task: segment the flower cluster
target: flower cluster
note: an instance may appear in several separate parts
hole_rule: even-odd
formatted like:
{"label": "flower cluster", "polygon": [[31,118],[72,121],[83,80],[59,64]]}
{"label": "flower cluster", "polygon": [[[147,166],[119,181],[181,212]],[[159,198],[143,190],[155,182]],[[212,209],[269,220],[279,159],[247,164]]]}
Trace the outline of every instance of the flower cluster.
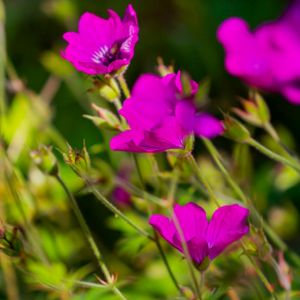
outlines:
{"label": "flower cluster", "polygon": [[214,137],[222,133],[223,129],[223,125],[220,121],[208,114],[204,113],[197,113],[196,108],[193,102],[193,98],[198,88],[198,84],[193,81],[190,82],[191,88],[191,94],[186,97],[183,93],[183,89],[181,81],[180,72],[176,74],[170,74],[163,77],[150,74],[143,74],[137,81],[133,88],[132,96],[125,101],[120,113],[128,122],[130,129],[121,133],[112,139],[110,145],[113,150],[135,152],[161,152],[169,149],[184,148],[184,142],[187,136],[193,133],[199,136],[209,138]]}
{"label": "flower cluster", "polygon": [[[183,76],[180,71],[172,73],[166,68],[167,75],[161,76],[154,74],[142,74],[135,83],[131,92],[119,110],[120,119],[111,113],[123,126],[115,126],[115,129],[124,130],[111,139],[110,148],[115,151],[150,153],[164,152],[170,149],[185,149],[187,137],[193,135],[209,139],[221,135],[224,130],[223,123],[211,115],[197,110],[196,97],[199,87],[196,82]],[[268,91],[281,93],[292,103],[300,104],[300,0],[295,0],[292,4],[278,20],[264,24],[252,31],[244,20],[234,17],[224,21],[219,28],[217,34],[218,39],[224,47],[226,53],[225,64],[229,73],[240,78],[251,86]],[[66,32],[63,38],[69,43],[61,55],[73,64],[76,69],[90,75],[107,75],[98,79],[106,78],[115,84],[117,92],[113,93],[113,100],[119,100],[120,94],[115,77],[119,79],[120,87],[125,83],[117,77],[123,74],[133,57],[135,46],[138,40],[139,29],[136,14],[133,8],[130,4],[126,10],[123,20],[113,11],[109,9],[109,19],[104,19],[90,13],[83,14],[80,19],[78,32]],[[237,204],[221,206],[215,212],[209,222],[206,216],[206,212],[195,203],[188,203],[182,206],[175,204],[172,217],[155,214],[150,217],[149,223],[167,242],[184,254],[188,253],[197,267],[201,267],[204,262],[212,260],[223,252],[228,246],[237,241],[249,232],[248,220],[249,210]],[[118,185],[111,195],[119,205],[130,204],[130,194]],[[269,117],[264,105],[258,101],[257,114],[260,119],[250,119],[256,124],[266,122]],[[248,111],[254,114],[253,106],[248,105]],[[124,91],[128,94],[127,87]]]}
{"label": "flower cluster", "polygon": [[176,204],[174,208],[174,214],[171,219],[161,215],[152,215],[149,222],[159,233],[160,235],[174,247],[183,253],[183,243],[185,243],[191,257],[198,266],[207,258],[211,260],[218,256],[228,246],[249,232],[249,228],[247,224],[247,219],[249,214],[249,210],[236,204],[223,206],[217,209],[208,223],[205,211],[195,203],[188,203],[183,206]]}
{"label": "flower cluster", "polygon": [[220,25],[217,35],[226,52],[225,64],[227,71],[231,74],[240,78],[250,85],[271,92],[279,92],[288,99],[291,103],[300,104],[300,62],[299,58],[300,48],[300,0],[295,0],[291,6],[286,11],[278,20],[261,25],[256,30],[251,31],[248,25],[244,20],[235,17],[227,19]]}

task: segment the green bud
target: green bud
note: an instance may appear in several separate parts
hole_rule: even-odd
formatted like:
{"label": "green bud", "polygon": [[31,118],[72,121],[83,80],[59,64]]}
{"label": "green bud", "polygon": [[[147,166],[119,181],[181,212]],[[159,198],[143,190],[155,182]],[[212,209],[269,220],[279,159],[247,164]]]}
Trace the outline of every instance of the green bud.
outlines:
{"label": "green bud", "polygon": [[199,270],[201,272],[205,271],[209,267],[210,261],[210,260],[208,256],[206,256],[203,261],[199,264],[196,264],[194,261],[194,265],[198,271]]}
{"label": "green bud", "polygon": [[265,123],[269,123],[271,118],[270,116],[270,112],[268,107],[266,103],[262,97],[259,93],[256,93],[255,96],[255,101],[257,106],[258,114],[262,123],[265,124]]}
{"label": "green bud", "polygon": [[251,101],[246,100],[242,100],[241,102],[244,107],[244,110],[237,108],[233,108],[232,111],[239,117],[246,122],[252,125],[257,126],[262,126],[262,123],[258,115],[257,108],[255,104]]}
{"label": "green bud", "polygon": [[115,79],[109,76],[110,77],[105,77],[101,76],[101,77],[94,79],[93,83],[94,87],[90,90],[95,91],[99,90],[98,91],[101,97],[110,102],[112,102],[116,99],[120,98],[121,94],[120,95],[120,90],[117,83]]}
{"label": "green bud", "polygon": [[262,261],[267,261],[272,255],[273,250],[271,245],[268,241],[265,235],[263,230],[259,228],[259,229],[255,227],[251,227],[252,229],[252,238],[246,241],[245,245],[246,251],[250,254],[254,254],[258,256]]}
{"label": "green bud", "polygon": [[190,288],[186,287],[182,287],[181,290],[182,293],[185,298],[189,300],[193,300],[196,299],[194,293]]}
{"label": "green bud", "polygon": [[68,151],[67,153],[63,153],[63,157],[66,164],[70,165],[71,168],[78,174],[85,174],[89,171],[91,167],[90,158],[84,142],[83,148],[81,150],[73,149],[69,144],[68,147]]}
{"label": "green bud", "polygon": [[7,230],[6,230],[0,241],[0,249],[7,255],[12,257],[16,257],[21,255],[23,251],[23,243],[21,239],[20,232],[21,231],[19,227],[16,226],[11,229]]}
{"label": "green bud", "polygon": [[30,155],[33,161],[41,171],[47,174],[52,175],[56,175],[58,172],[58,164],[56,158],[52,152],[52,147],[43,145],[36,150],[31,151]]}
{"label": "green bud", "polygon": [[121,126],[121,125],[120,121],[116,115],[107,109],[100,107],[95,104],[92,104],[92,107],[96,112],[98,116],[84,115],[84,117],[90,120],[98,127],[110,128],[120,130]]}
{"label": "green bud", "polygon": [[242,99],[241,101],[242,107],[243,105],[244,110],[237,108],[233,108],[234,113],[237,115],[246,122],[255,126],[262,127],[266,124],[270,122],[270,113],[268,107],[262,97],[258,93],[254,93],[251,100],[246,100]]}
{"label": "green bud", "polygon": [[194,147],[195,138],[194,135],[190,135],[186,138],[185,143],[185,145],[184,149],[187,153],[191,153],[193,151]]}
{"label": "green bud", "polygon": [[195,103],[197,107],[201,107],[202,106],[206,103],[207,103],[209,99],[209,95],[210,87],[211,83],[209,79],[204,79],[203,81],[199,83],[198,91],[197,92],[195,96]]}
{"label": "green bud", "polygon": [[181,81],[183,93],[182,97],[190,97],[192,92],[191,79],[190,75],[188,73],[184,72],[182,72],[181,75]]}
{"label": "green bud", "polygon": [[251,137],[250,133],[246,127],[245,127],[238,121],[234,118],[228,115],[225,115],[224,123],[225,129],[225,131],[224,136],[235,141],[242,143],[246,143]]}
{"label": "green bud", "polygon": [[157,64],[157,70],[158,72],[162,77],[172,73],[174,73],[174,67],[171,65],[168,66],[164,64],[163,58],[159,57],[157,59],[158,66]]}
{"label": "green bud", "polygon": [[114,78],[124,74],[127,70],[128,66],[129,65],[126,65],[117,70],[112,73],[111,76],[114,77]]}

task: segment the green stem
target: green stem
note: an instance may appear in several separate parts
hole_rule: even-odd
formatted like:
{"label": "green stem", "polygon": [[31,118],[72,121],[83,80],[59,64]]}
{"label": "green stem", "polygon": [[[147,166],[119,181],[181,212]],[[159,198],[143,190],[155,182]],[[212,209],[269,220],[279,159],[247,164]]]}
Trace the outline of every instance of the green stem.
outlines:
{"label": "green stem", "polygon": [[168,205],[173,206],[173,205],[175,201],[175,194],[177,189],[178,179],[179,175],[177,170],[176,167],[173,171],[173,174],[172,179],[170,185],[169,191],[167,199],[168,201]]}
{"label": "green stem", "polygon": [[207,139],[202,139],[203,142],[213,159],[219,169],[223,175],[225,179],[232,189],[238,198],[240,198],[244,204],[248,204],[248,202],[247,198],[239,186],[238,186],[229,173],[226,169],[221,161],[221,157],[220,157],[219,153],[211,141]]}
{"label": "green stem", "polygon": [[187,264],[190,275],[192,281],[194,286],[194,290],[196,294],[196,296],[198,300],[202,300],[202,297],[199,284],[195,274],[192,259],[190,255],[186,241],[180,224],[172,207],[171,212],[173,221],[177,232],[178,232],[183,253],[186,259]]}
{"label": "green stem", "polygon": [[198,178],[203,184],[207,191],[209,196],[213,201],[218,208],[220,206],[218,202],[218,200],[214,192],[209,183],[206,179],[205,176],[203,176],[201,171],[193,155],[189,154],[188,155],[187,157],[188,161],[195,172]]}
{"label": "green stem", "polygon": [[271,123],[267,123],[263,125],[263,127],[267,133],[271,136],[276,143],[288,157],[290,159],[299,162],[299,159],[293,150],[289,149],[281,140],[277,132]]}
{"label": "green stem", "polygon": [[120,85],[121,89],[122,90],[124,95],[126,99],[130,97],[130,91],[128,87],[127,83],[123,75],[121,75],[117,77],[117,79]]}
{"label": "green stem", "polygon": [[173,273],[171,268],[169,264],[165,254],[160,243],[159,238],[155,230],[154,229],[155,238],[155,242],[161,256],[165,266],[166,266],[167,271],[171,279],[175,286],[178,290],[181,295],[182,293],[182,291],[179,284],[178,283],[174,274]]}
{"label": "green stem", "polygon": [[271,123],[265,123],[263,126],[263,127],[268,134],[273,138],[276,143],[280,143],[280,138],[275,129],[272,125]]}
{"label": "green stem", "polygon": [[274,160],[285,165],[289,166],[294,169],[299,173],[300,173],[300,167],[299,163],[295,160],[286,158],[272,151],[261,144],[259,143],[255,140],[251,138],[252,139],[249,139],[247,143],[255,148],[259,151],[273,160]]}
{"label": "green stem", "polygon": [[48,259],[43,250],[39,242],[39,238],[38,233],[35,228],[31,223],[27,216],[26,212],[24,208],[23,203],[17,190],[13,184],[17,179],[16,175],[15,175],[13,167],[8,159],[9,158],[3,158],[7,161],[4,161],[4,172],[5,180],[7,184],[9,190],[14,200],[15,200],[16,206],[23,220],[22,220],[25,228],[28,239],[33,251],[35,252],[41,262],[48,265],[49,263]]}
{"label": "green stem", "polygon": [[136,153],[133,153],[132,155],[134,162],[135,166],[138,176],[140,183],[142,189],[145,189],[145,183],[143,178],[142,173],[138,159],[138,157]]}
{"label": "green stem", "polygon": [[143,229],[141,228],[133,222],[124,214],[117,208],[101,193],[92,185],[91,185],[89,181],[85,179],[86,184],[91,190],[91,191],[98,200],[113,213],[118,216],[122,219],[129,225],[133,228],[140,234],[153,241],[154,240],[152,236],[147,232]]}
{"label": "green stem", "polygon": [[0,131],[1,135],[2,135],[4,123],[5,121],[6,105],[5,92],[5,73],[6,55],[6,51],[5,30],[5,8],[3,0],[0,0],[0,119],[1,117],[0,124]]}
{"label": "green stem", "polygon": [[[57,174],[55,177],[65,192],[69,199],[71,203],[74,212],[76,216],[84,234],[87,239],[94,254],[97,260],[98,264],[104,275],[106,279],[108,284],[113,284],[112,277],[106,265],[103,260],[102,256],[98,248],[90,230],[80,210],[76,200],[60,176]],[[125,296],[119,291],[117,287],[113,286],[111,288],[114,293],[121,299],[126,300]]]}
{"label": "green stem", "polygon": [[257,274],[262,282],[265,286],[268,291],[271,295],[274,300],[277,300],[277,297],[272,286],[272,285],[264,274],[259,267],[253,258],[248,254],[246,249],[242,241],[241,240],[241,244],[243,251],[244,255],[246,256],[252,265]]}
{"label": "green stem", "polygon": [[160,198],[148,193],[123,179],[119,177],[117,177],[116,180],[115,180],[117,184],[121,186],[125,189],[131,193],[133,193],[138,197],[144,199],[145,201],[149,201],[159,206],[164,207],[167,205],[163,203],[164,200]]}

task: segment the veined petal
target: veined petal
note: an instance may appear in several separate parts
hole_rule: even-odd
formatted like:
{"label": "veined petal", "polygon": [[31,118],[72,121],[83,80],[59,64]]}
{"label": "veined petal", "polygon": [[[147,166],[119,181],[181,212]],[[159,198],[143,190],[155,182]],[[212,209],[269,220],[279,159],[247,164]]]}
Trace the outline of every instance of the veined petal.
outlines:
{"label": "veined petal", "polygon": [[234,242],[238,240],[243,236],[248,233],[249,229],[247,222],[247,219],[249,214],[249,210],[239,205],[235,204],[233,205],[229,205],[223,206],[217,209],[213,215],[208,227],[207,235],[207,239],[209,250],[209,255],[210,259],[212,259],[219,255],[227,246]]}

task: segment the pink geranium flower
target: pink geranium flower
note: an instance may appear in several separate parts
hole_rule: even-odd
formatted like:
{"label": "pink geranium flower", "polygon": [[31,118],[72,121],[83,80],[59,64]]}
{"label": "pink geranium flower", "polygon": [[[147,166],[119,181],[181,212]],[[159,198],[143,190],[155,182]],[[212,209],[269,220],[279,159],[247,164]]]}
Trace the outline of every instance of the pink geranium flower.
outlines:
{"label": "pink geranium flower", "polygon": [[136,14],[132,6],[128,4],[123,20],[121,20],[118,14],[112,10],[108,10],[109,18],[105,19],[88,12],[84,13],[80,18],[78,32],[67,32],[62,36],[68,43],[66,49],[62,52],[62,56],[67,60],[72,63],[76,69],[90,75],[105,74],[110,74],[119,70],[129,64],[134,54],[134,47],[138,40],[138,35],[139,29]]}
{"label": "pink geranium flower", "polygon": [[250,85],[271,92],[279,92],[291,102],[296,104],[300,104],[300,61],[299,57],[300,49],[300,0],[295,0],[282,16],[278,20],[264,24],[252,31],[244,20],[235,17],[225,20],[220,26],[217,33],[218,39],[224,47],[226,53],[225,64],[227,71],[231,74],[240,78]]}
{"label": "pink geranium flower", "polygon": [[[182,242],[186,243],[190,256],[197,265],[201,264],[205,258],[213,259],[223,252],[227,246],[238,240],[243,236],[248,233],[249,229],[247,223],[247,219],[249,214],[249,210],[236,204],[232,205],[226,205],[219,208],[215,211],[210,221],[208,221],[204,210],[196,204],[191,202],[183,206],[176,204],[174,208],[174,214],[176,215],[171,218],[161,215],[151,215],[149,222],[168,243],[183,253]],[[174,221],[174,217],[180,227],[182,234],[179,233]],[[184,241],[180,237],[183,233]]]}
{"label": "pink geranium flower", "polygon": [[197,113],[193,98],[198,88],[198,83],[191,81],[191,96],[184,96],[183,91],[180,72],[176,74],[170,74],[164,77],[151,74],[144,74],[138,79],[133,88],[131,97],[125,101],[120,113],[128,122],[130,129],[121,133],[113,138],[110,143],[111,150],[134,152],[161,152],[170,149],[179,149],[184,148],[185,138],[191,134],[195,134],[202,137],[211,138],[223,133],[223,127],[222,122],[210,115],[205,113]]}

